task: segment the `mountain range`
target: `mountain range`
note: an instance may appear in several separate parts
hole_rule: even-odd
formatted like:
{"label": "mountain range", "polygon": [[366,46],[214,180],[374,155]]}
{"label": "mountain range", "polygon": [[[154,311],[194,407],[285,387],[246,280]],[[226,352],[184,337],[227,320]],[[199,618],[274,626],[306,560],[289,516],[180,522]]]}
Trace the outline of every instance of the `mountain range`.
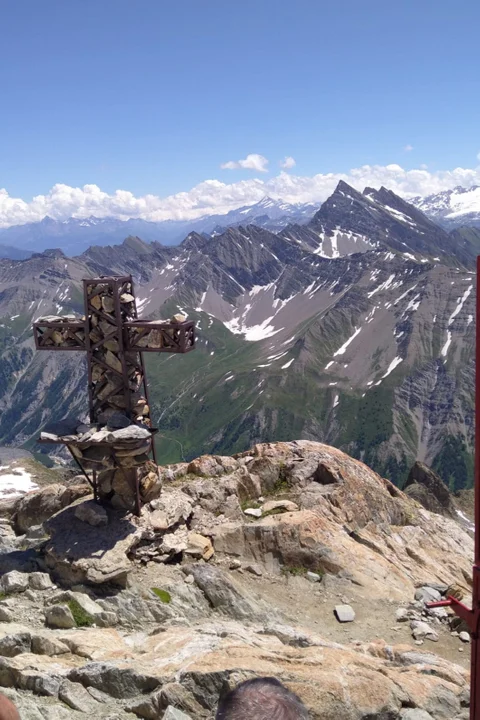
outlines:
{"label": "mountain range", "polygon": [[252,223],[273,231],[280,230],[290,222],[308,222],[320,204],[291,204],[265,197],[256,204],[242,207],[222,215],[207,215],[195,220],[151,222],[133,218],[121,220],[112,217],[102,218],[91,217],[82,219],[71,218],[61,221],[47,216],[42,221],[0,229],[0,257],[19,259],[29,256],[33,252],[39,252],[52,248],[58,248],[70,256],[80,254],[93,245],[103,246],[122,242],[128,236],[139,236],[147,242],[157,241],[165,245],[175,245],[180,243],[190,231],[211,234],[217,234],[227,227]]}
{"label": "mountain range", "polygon": [[91,276],[132,273],[136,281],[139,313],[147,319],[166,318],[180,309],[198,322],[197,351],[186,356],[147,356],[154,421],[159,429],[157,449],[162,463],[189,459],[204,452],[223,453],[239,452],[255,443],[303,438],[335,444],[401,485],[414,459],[432,465],[455,490],[469,485],[472,479],[475,282],[474,267],[480,232],[470,227],[471,236],[445,230],[416,208],[385,188],[358,192],[343,182],[307,223],[291,223],[277,233],[252,224],[229,228],[213,237],[192,231],[179,246],[171,247],[129,236],[120,246],[93,247],[71,259],[58,249],[36,254],[23,261],[0,260],[0,443],[40,451],[34,440],[48,422],[73,414],[84,416],[87,402],[84,359],[74,353],[35,353],[30,326],[36,318],[49,314],[82,313],[81,278]]}
{"label": "mountain range", "polygon": [[[266,197],[255,204],[241,207],[226,214],[206,215],[195,220],[151,222],[139,219],[120,220],[116,218],[70,218],[60,221],[46,216],[42,221],[0,229],[0,258],[21,259],[50,248],[59,248],[70,257],[81,254],[91,246],[102,246],[121,243],[127,236],[138,236],[147,242],[158,242],[167,246],[180,244],[189,232],[215,236],[221,234],[229,227],[237,227],[252,224],[277,233],[290,224],[307,224],[320,207],[321,203],[292,204]],[[468,228],[480,229],[480,186],[467,189],[458,187],[453,190],[445,191],[425,197],[415,197],[410,202],[432,220],[448,230]]]}
{"label": "mountain range", "polygon": [[480,186],[474,186],[467,189],[459,186],[451,190],[444,191],[424,197],[417,196],[411,200],[414,205],[432,219],[448,229],[457,228],[461,226],[480,227]]}

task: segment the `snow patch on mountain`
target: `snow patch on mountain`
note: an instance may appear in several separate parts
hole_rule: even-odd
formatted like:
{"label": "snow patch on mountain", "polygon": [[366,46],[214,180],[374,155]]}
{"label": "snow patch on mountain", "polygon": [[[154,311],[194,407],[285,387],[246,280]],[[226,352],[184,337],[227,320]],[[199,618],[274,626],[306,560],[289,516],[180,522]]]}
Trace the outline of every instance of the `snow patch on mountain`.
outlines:
{"label": "snow patch on mountain", "polygon": [[343,355],[348,347],[358,335],[361,331],[361,327],[357,328],[356,328],[352,336],[334,353],[334,357],[341,355]]}

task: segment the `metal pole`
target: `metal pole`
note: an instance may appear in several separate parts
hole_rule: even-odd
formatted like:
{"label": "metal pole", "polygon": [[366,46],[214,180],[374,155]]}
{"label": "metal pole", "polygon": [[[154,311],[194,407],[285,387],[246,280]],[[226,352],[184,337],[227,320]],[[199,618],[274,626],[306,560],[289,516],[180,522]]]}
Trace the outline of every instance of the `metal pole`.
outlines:
{"label": "metal pole", "polygon": [[475,382],[475,455],[474,478],[474,515],[475,527],[473,581],[472,596],[472,609],[475,620],[471,635],[471,686],[470,709],[470,720],[480,720],[480,647],[479,636],[480,604],[480,281],[480,255],[477,260],[476,311],[476,333]]}
{"label": "metal pole", "polygon": [[479,636],[480,628],[480,256],[477,257],[476,297],[475,380],[475,454],[474,477],[474,557],[472,587],[472,605],[471,609],[452,596],[440,602],[427,603],[427,607],[443,607],[450,606],[454,611],[468,626],[471,637],[470,709],[470,720],[480,720],[480,640]]}

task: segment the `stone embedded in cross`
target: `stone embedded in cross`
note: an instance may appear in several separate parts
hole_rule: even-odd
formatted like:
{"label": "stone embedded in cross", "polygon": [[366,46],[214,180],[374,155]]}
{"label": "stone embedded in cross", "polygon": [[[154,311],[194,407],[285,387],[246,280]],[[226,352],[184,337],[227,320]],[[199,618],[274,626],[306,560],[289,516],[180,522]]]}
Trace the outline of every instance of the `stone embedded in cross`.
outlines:
{"label": "stone embedded in cross", "polygon": [[[142,464],[146,466],[146,455],[151,452],[155,460],[154,444],[151,437],[155,431],[152,426],[143,358],[143,352],[187,353],[195,348],[195,324],[181,316],[176,316],[170,321],[143,321],[138,319],[132,277],[103,277],[83,280],[84,296],[84,318],[51,316],[38,319],[33,326],[35,342],[37,350],[84,351],[87,357],[90,426],[83,432],[65,437],[41,437],[42,442],[61,442],[67,446],[83,470],[92,470],[95,495],[109,500],[121,494],[115,488],[123,484],[123,495],[128,495],[126,488],[131,488],[132,481],[121,483],[111,472],[121,471],[125,475],[134,469],[137,476],[136,506],[139,511],[138,469]],[[144,431],[143,443],[139,432],[118,426],[119,416],[121,425],[136,425]],[[111,452],[102,454],[100,447],[107,446]],[[129,498],[123,505],[132,505]],[[116,498],[117,507],[123,504]]]}

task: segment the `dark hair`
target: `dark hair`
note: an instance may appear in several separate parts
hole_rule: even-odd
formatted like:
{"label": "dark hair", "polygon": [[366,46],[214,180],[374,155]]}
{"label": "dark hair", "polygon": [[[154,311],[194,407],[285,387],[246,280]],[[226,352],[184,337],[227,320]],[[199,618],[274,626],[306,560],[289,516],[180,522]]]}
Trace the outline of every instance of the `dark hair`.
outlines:
{"label": "dark hair", "polygon": [[308,720],[309,716],[307,710],[298,696],[290,691],[276,679],[272,677],[264,677],[245,681],[232,690],[220,700],[215,720]]}

